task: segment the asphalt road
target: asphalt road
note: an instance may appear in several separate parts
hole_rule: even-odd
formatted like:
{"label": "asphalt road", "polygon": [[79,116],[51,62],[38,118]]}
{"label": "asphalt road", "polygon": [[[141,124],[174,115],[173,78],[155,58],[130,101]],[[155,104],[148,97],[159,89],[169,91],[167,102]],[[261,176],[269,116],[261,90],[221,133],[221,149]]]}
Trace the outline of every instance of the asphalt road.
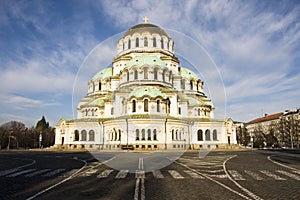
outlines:
{"label": "asphalt road", "polygon": [[66,152],[44,151],[0,151],[0,199],[106,199],[131,199],[135,200],[154,199],[160,200],[165,199],[294,199],[300,199],[300,151],[291,151],[247,150],[249,151],[225,151],[199,152],[195,151],[179,152]]}

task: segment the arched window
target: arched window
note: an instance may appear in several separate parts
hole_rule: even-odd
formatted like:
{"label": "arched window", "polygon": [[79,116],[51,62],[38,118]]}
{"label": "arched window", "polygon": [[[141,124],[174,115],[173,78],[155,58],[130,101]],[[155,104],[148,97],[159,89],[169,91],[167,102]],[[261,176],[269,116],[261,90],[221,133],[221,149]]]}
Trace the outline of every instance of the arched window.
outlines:
{"label": "arched window", "polygon": [[101,90],[101,86],[102,86],[100,81],[99,84],[99,92]]}
{"label": "arched window", "polygon": [[149,107],[148,109],[149,105],[149,101],[150,100],[146,99],[144,101],[144,112],[148,112],[149,111]]}
{"label": "arched window", "polygon": [[190,89],[193,90],[193,81],[190,81]]}
{"label": "arched window", "polygon": [[163,82],[165,82],[165,76],[166,72],[167,71],[163,70],[162,77]]}
{"label": "arched window", "polygon": [[197,140],[199,141],[203,141],[203,132],[200,128],[197,133]]}
{"label": "arched window", "polygon": [[127,71],[127,81],[129,81],[129,71]]}
{"label": "arched window", "polygon": [[82,130],[81,133],[81,141],[86,141],[87,139],[87,134],[86,130]]}
{"label": "arched window", "polygon": [[114,113],[114,107],[112,107],[111,110],[111,115],[115,114]]}
{"label": "arched window", "polygon": [[128,43],[128,49],[132,48],[131,47],[131,40],[129,38]]}
{"label": "arched window", "polygon": [[160,100],[157,100],[157,112],[160,112]]}
{"label": "arched window", "polygon": [[140,139],[145,140],[145,129],[142,129],[142,133],[141,131],[142,135],[142,138]]}
{"label": "arched window", "polygon": [[210,130],[207,129],[205,132],[205,139],[206,141],[210,141],[211,140],[210,137]]}
{"label": "arched window", "polygon": [[172,140],[174,140],[174,132],[173,128],[171,132],[172,136]]}
{"label": "arched window", "polygon": [[144,79],[148,79],[148,69],[146,68],[144,68]]}
{"label": "arched window", "polygon": [[94,130],[90,130],[89,133],[89,141],[94,141],[95,139],[95,134]]}
{"label": "arched window", "polygon": [[201,111],[199,107],[198,109],[198,116],[202,115],[201,114]]}
{"label": "arched window", "polygon": [[148,47],[148,38],[146,37],[144,37],[144,47]]}
{"label": "arched window", "polygon": [[169,114],[170,112],[170,106],[171,102],[170,102],[169,98],[167,98],[166,103],[166,113]]}
{"label": "arched window", "polygon": [[123,50],[125,50],[125,43],[123,41]]}
{"label": "arched window", "polygon": [[172,71],[170,71],[169,76],[169,82],[172,78]]}
{"label": "arched window", "polygon": [[153,131],[153,140],[157,140],[157,132],[155,128]]}
{"label": "arched window", "polygon": [[182,79],[181,82],[181,88],[184,89],[185,89],[185,79]]}
{"label": "arched window", "polygon": [[136,129],[136,140],[140,140],[139,131],[139,129]]}
{"label": "arched window", "polygon": [[134,79],[137,80],[138,78],[138,72],[135,68],[134,73]]}
{"label": "arched window", "polygon": [[132,103],[132,112],[136,112],[136,100],[133,100]]}
{"label": "arched window", "polygon": [[136,47],[139,47],[139,38],[136,38]]}
{"label": "arched window", "polygon": [[79,141],[79,132],[80,131],[76,130],[74,132],[74,141]]}
{"label": "arched window", "polygon": [[154,68],[154,80],[157,80],[158,76],[158,72],[157,68]]}
{"label": "arched window", "polygon": [[118,138],[120,142],[121,140],[121,130],[120,129],[118,130],[119,136]]}
{"label": "arched window", "polygon": [[217,130],[215,128],[213,131],[213,140],[216,141],[217,141]]}
{"label": "arched window", "polygon": [[148,129],[147,132],[147,140],[151,140],[151,129]]}
{"label": "arched window", "polygon": [[157,44],[155,36],[153,39],[153,47],[157,47]]}
{"label": "arched window", "polygon": [[162,37],[161,42],[161,48],[164,49],[164,41]]}

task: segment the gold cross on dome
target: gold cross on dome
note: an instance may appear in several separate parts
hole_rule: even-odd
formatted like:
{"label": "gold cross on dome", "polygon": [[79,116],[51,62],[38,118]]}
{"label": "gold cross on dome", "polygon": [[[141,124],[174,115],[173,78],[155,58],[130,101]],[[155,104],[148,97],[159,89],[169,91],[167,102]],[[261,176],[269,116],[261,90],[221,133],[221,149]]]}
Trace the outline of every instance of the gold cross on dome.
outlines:
{"label": "gold cross on dome", "polygon": [[144,21],[144,23],[148,23],[149,18],[145,16],[143,19]]}

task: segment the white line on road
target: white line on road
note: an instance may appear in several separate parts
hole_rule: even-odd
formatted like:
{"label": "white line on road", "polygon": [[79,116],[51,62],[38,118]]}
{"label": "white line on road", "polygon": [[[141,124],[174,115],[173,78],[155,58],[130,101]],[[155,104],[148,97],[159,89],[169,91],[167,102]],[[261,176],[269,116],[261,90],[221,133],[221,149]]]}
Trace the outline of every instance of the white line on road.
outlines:
{"label": "white line on road", "polygon": [[196,173],[192,171],[188,170],[184,170],[184,172],[193,178],[198,178],[203,179],[205,178]]}
{"label": "white line on road", "polygon": [[36,171],[25,175],[25,177],[32,177],[36,175],[38,175],[49,171],[52,169],[41,169],[43,170]]}
{"label": "white line on road", "polygon": [[177,172],[178,171],[172,170],[168,170],[169,174],[175,179],[184,179],[184,177]]}
{"label": "white line on road", "polygon": [[139,160],[138,169],[141,169],[139,170],[144,169],[143,161],[143,157],[140,157]]}
{"label": "white line on road", "polygon": [[260,172],[268,176],[269,177],[274,178],[276,180],[286,180],[286,179],[279,176],[275,174],[273,174],[269,171],[265,170],[260,170]]}
{"label": "white line on road", "polygon": [[135,177],[136,178],[145,178],[145,171],[143,170],[136,170]]}
{"label": "white line on road", "polygon": [[154,177],[160,179],[164,178],[164,177],[160,170],[155,170],[152,172]]}
{"label": "white line on road", "polygon": [[109,176],[114,170],[104,170],[104,171],[100,173],[97,177],[98,178],[105,178]]}
{"label": "white line on road", "polygon": [[253,179],[258,180],[263,180],[263,178],[259,175],[256,173],[252,171],[246,170],[244,170],[244,172],[252,177]]}
{"label": "white line on road", "polygon": [[272,156],[268,156],[267,159],[275,164],[279,165],[286,168],[293,170],[297,170],[296,171],[300,169],[297,169],[283,164],[275,161],[270,158],[274,155],[270,155]]}
{"label": "white line on road", "polygon": [[119,171],[115,178],[117,179],[121,179],[126,177],[129,171],[130,170],[123,170]]}
{"label": "white line on road", "polygon": [[16,177],[23,174],[31,172],[37,170],[35,169],[29,169],[25,170],[11,174],[6,176],[7,177]]}
{"label": "white line on road", "polygon": [[236,170],[228,170],[228,171],[235,181],[236,180],[247,180]]}
{"label": "white line on road", "polygon": [[135,189],[134,200],[138,200],[139,194],[139,190],[140,180],[142,179],[138,178],[137,177],[136,182]]}
{"label": "white line on road", "polygon": [[32,161],[31,163],[27,164],[14,168],[6,170],[0,172],[0,177],[3,176],[16,172],[22,170],[20,169],[31,165],[32,165],[36,163],[36,161],[31,159],[25,159],[13,158],[11,159],[24,160],[28,160]]}
{"label": "white line on road", "polygon": [[276,172],[280,173],[294,179],[299,181],[300,180],[300,176],[293,174],[283,170],[276,170]]}
{"label": "white line on road", "polygon": [[50,177],[62,172],[66,170],[62,168],[58,169],[57,169],[53,171],[47,173],[41,176],[44,177]]}

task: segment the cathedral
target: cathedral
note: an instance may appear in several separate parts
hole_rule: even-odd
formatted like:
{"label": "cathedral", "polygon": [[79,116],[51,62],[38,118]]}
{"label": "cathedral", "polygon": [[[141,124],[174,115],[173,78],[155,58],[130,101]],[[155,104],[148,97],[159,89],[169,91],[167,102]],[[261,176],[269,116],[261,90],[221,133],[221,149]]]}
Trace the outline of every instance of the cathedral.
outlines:
{"label": "cathedral", "polygon": [[122,150],[174,150],[212,148],[227,148],[236,143],[236,131],[232,119],[214,119],[214,112],[215,107],[210,99],[205,94],[203,88],[203,82],[196,73],[181,65],[179,60],[174,51],[174,42],[167,32],[158,26],[148,23],[145,19],[145,22],[129,28],[116,44],[117,52],[110,67],[102,69],[92,77],[88,84],[87,94],[79,103],[77,107],[77,119],[61,119],[56,126],[55,147],[66,149]]}

